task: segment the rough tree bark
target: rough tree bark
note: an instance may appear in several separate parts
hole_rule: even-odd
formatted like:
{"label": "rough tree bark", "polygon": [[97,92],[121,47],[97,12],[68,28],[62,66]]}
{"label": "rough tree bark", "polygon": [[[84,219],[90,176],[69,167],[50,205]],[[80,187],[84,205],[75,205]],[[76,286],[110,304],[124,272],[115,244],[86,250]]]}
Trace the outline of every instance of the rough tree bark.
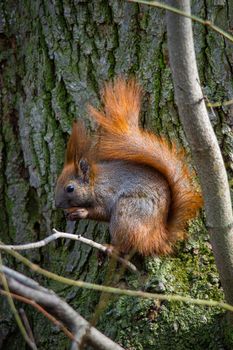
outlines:
{"label": "rough tree bark", "polygon": [[[187,144],[174,101],[172,82],[167,50],[165,20],[163,11],[122,1],[98,0],[93,2],[64,0],[46,1],[4,1],[0,2],[0,82],[1,92],[0,125],[0,239],[8,244],[35,241],[50,234],[53,226],[64,231],[66,224],[62,214],[54,209],[54,185],[63,163],[65,146],[74,117],[83,118],[92,131],[94,127],[87,119],[86,103],[99,104],[99,92],[103,82],[119,74],[136,75],[144,89],[142,124],[186,146]],[[159,303],[122,297],[114,300],[103,314],[96,327],[127,348],[134,349],[194,349],[203,349],[223,347],[223,340],[219,333],[219,310],[203,310],[203,308],[174,303]],[[222,299],[222,295],[211,252],[203,225],[198,220],[191,229],[192,238],[179,247],[172,258],[145,259],[141,268],[146,271],[139,279],[128,273],[120,282],[122,286],[171,293],[191,294],[195,297]],[[233,69],[232,45],[207,28],[194,24],[195,45],[201,83],[205,93],[211,101],[227,100],[233,97],[232,77]],[[78,278],[97,283],[104,283],[106,276],[107,260],[100,259],[92,249],[78,243],[62,241],[37,251],[24,252],[30,259],[48,269],[72,278]],[[63,297],[90,322],[99,299],[99,293],[61,286],[38,277],[40,281]],[[232,150],[233,140],[231,131],[233,106],[216,109],[214,114],[209,114],[230,174],[232,174]],[[37,314],[26,308],[39,349],[65,349],[67,341],[59,331]],[[233,1],[206,1],[202,2],[195,0],[192,9],[194,13],[205,18],[214,20],[216,24],[227,30],[233,29]],[[25,345],[17,329],[5,299],[0,303],[0,349],[24,349]],[[79,222],[75,231],[100,242],[109,240],[106,226],[90,222]],[[28,274],[25,268],[16,264],[4,254],[4,261],[13,264],[18,270]],[[139,257],[135,263],[142,265]]]}

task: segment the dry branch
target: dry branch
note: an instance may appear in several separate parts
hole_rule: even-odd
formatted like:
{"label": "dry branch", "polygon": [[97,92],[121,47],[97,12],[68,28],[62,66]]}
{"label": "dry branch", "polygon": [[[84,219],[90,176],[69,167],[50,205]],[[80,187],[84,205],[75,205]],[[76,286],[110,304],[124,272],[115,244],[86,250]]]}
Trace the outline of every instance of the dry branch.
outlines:
{"label": "dry branch", "polygon": [[[34,349],[37,350],[37,348],[33,333],[29,322],[26,314],[23,308],[20,308],[19,310],[19,314],[21,318],[24,325],[24,326],[29,338],[34,346]],[[5,291],[1,291],[0,289],[0,293],[8,293]],[[11,296],[14,297],[12,294],[11,292]]]}
{"label": "dry branch", "polygon": [[[9,296],[9,295],[13,298],[24,303],[28,304],[32,306],[36,309],[46,317],[59,328],[63,331],[64,334],[72,340],[75,340],[75,338],[73,334],[58,320],[49,313],[37,303],[33,300],[27,298],[23,296],[10,292],[9,293],[3,290],[0,290],[0,294],[5,296]],[[22,309],[19,310],[20,314],[21,314],[20,310]]]}
{"label": "dry branch", "polygon": [[5,275],[6,277],[10,292],[31,300],[43,307],[45,310],[48,309],[50,314],[63,323],[66,327],[70,329],[75,338],[78,334],[78,340],[76,337],[76,341],[81,341],[84,337],[86,342],[92,345],[95,349],[106,350],[123,350],[123,348],[108,338],[91,325],[72,308],[52,291],[40,286],[39,284],[27,277],[4,266],[0,266],[0,286],[2,283],[2,276]]}
{"label": "dry branch", "polygon": [[58,231],[55,229],[53,229],[53,234],[40,241],[31,243],[16,245],[8,245],[0,244],[0,250],[2,249],[21,250],[27,250],[40,248],[45,246],[51,242],[60,238],[64,238],[79,241],[103,252],[107,255],[112,257],[118,261],[126,267],[133,272],[137,272],[137,268],[129,261],[121,257],[112,250],[105,246],[92,240],[86,238],[79,235],[62,232]]}
{"label": "dry branch", "polygon": [[[53,280],[66,285],[70,285],[75,286],[80,288],[84,288],[97,291],[102,292],[110,293],[116,295],[123,295],[132,297],[136,297],[148,299],[156,299],[161,300],[182,302],[189,303],[195,305],[214,307],[218,307],[224,310],[231,311],[233,314],[233,306],[222,301],[199,299],[192,298],[189,296],[184,296],[173,294],[162,294],[145,292],[140,290],[134,290],[117,288],[104,285],[100,285],[92,283],[79,280],[74,280],[54,273],[44,269],[37,265],[33,263],[18,253],[9,249],[5,251],[11,255],[23,264],[28,267],[33,271]],[[14,273],[17,274],[17,272]]]}

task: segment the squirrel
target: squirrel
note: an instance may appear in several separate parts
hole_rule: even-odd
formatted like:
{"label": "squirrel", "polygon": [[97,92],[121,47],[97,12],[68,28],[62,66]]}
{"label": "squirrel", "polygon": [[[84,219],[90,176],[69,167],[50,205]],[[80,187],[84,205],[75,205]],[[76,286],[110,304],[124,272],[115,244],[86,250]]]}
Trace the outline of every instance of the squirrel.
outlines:
{"label": "squirrel", "polygon": [[174,143],[170,143],[164,138],[156,135],[139,127],[139,118],[141,94],[141,89],[138,83],[133,79],[127,81],[122,78],[117,78],[112,82],[106,83],[102,93],[103,110],[98,110],[92,106],[88,107],[92,117],[100,125],[100,130],[94,138],[89,137],[84,126],[81,122],[74,122],[71,135],[68,141],[64,167],[58,179],[55,192],[55,204],[57,208],[65,209],[68,220],[89,219],[109,222],[109,226],[112,243],[118,252],[127,253],[131,250],[136,251],[143,255],[165,255],[171,253],[175,242],[185,238],[186,227],[189,220],[195,217],[202,205],[202,196],[193,183],[193,173],[187,165],[185,150],[178,148]]}

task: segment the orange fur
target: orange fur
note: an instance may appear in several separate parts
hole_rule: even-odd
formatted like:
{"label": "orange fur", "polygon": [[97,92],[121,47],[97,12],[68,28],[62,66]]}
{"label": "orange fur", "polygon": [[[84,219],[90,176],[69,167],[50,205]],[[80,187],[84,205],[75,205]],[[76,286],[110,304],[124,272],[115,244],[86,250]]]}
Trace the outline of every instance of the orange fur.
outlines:
{"label": "orange fur", "polygon": [[92,157],[92,151],[91,153],[92,147],[92,143],[89,136],[87,135],[85,127],[83,122],[79,121],[75,121],[73,124],[72,131],[67,145],[65,161],[65,165],[76,163],[83,157],[84,157],[90,161],[91,161]]}
{"label": "orange fur", "polygon": [[[123,160],[149,166],[160,172],[167,180],[170,187],[172,198],[166,225],[160,228],[161,238],[159,249],[159,253],[168,253],[171,249],[169,248],[176,240],[184,237],[185,233],[185,229],[189,220],[195,217],[203,203],[201,195],[197,190],[192,181],[193,175],[186,164],[185,150],[179,148],[173,143],[171,145],[163,138],[141,129],[138,124],[140,108],[141,90],[135,80],[126,81],[120,78],[106,85],[103,91],[103,101],[104,109],[100,111],[91,106],[89,108],[90,113],[97,122],[103,128],[104,132],[101,137],[98,157],[103,160]],[[147,242],[143,239],[137,240],[137,235],[135,234],[134,242],[129,243],[134,247],[136,245],[137,250],[146,253],[150,252],[151,238],[156,239],[156,235],[147,235]]]}

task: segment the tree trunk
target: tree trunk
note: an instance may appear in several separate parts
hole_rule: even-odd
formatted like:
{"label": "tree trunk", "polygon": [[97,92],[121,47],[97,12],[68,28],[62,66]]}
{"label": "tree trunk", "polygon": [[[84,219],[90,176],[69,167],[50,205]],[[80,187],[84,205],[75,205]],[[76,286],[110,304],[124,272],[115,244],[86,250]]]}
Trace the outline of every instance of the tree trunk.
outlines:
{"label": "tree trunk", "polygon": [[[72,230],[65,221],[63,214],[54,208],[54,190],[57,177],[62,168],[66,143],[74,118],[84,118],[91,131],[95,128],[88,120],[86,107],[87,103],[99,106],[100,90],[104,82],[117,75],[136,75],[144,90],[142,113],[142,124],[157,133],[161,133],[183,145],[187,144],[179,119],[175,103],[167,50],[164,11],[149,7],[121,1],[26,1],[17,2],[3,1],[0,5],[0,84],[1,88],[0,171],[0,239],[6,243],[20,243],[36,241],[50,234],[53,227]],[[176,303],[161,303],[124,297],[113,298],[95,326],[128,349],[218,349],[225,345],[218,328],[221,311]],[[212,254],[203,224],[198,220],[191,225],[189,241],[179,245],[172,258],[152,258],[142,261],[138,256],[134,261],[142,270],[140,278],[127,273],[117,284],[125,287],[170,293],[178,293],[195,297],[219,299],[223,298]],[[233,71],[232,44],[205,27],[195,24],[194,31],[197,58],[202,87],[211,102],[233,99],[232,75]],[[23,253],[34,262],[51,271],[76,279],[81,279],[96,283],[106,283],[109,263],[89,247],[77,243],[61,241],[41,249]],[[99,293],[65,286],[37,277],[40,281],[63,297],[84,317],[91,321],[99,298]],[[66,349],[69,342],[58,329],[28,307],[25,306],[39,349]],[[209,115],[218,138],[230,176],[232,172],[232,139],[233,108],[229,106],[216,109],[214,114],[210,111]],[[233,27],[233,1],[202,2],[195,0],[193,4],[193,13],[204,18],[211,19],[219,26],[230,31]],[[0,302],[0,349],[26,349],[25,345],[16,327],[5,298]],[[99,242],[109,242],[107,226],[81,220],[76,226],[75,231]],[[28,274],[26,268],[13,261],[4,253],[4,262],[11,262],[16,269]]]}
{"label": "tree trunk", "polygon": [[[214,254],[227,302],[233,305],[233,224],[232,207],[227,176],[224,165],[221,153],[209,119],[201,87],[196,63],[193,40],[191,20],[168,12],[167,17],[168,41],[169,53],[175,89],[175,94],[183,126],[189,141],[190,146],[195,162],[202,187],[205,204],[207,226],[209,231]],[[187,13],[190,13],[190,5],[189,0],[171,0],[169,4]]]}

